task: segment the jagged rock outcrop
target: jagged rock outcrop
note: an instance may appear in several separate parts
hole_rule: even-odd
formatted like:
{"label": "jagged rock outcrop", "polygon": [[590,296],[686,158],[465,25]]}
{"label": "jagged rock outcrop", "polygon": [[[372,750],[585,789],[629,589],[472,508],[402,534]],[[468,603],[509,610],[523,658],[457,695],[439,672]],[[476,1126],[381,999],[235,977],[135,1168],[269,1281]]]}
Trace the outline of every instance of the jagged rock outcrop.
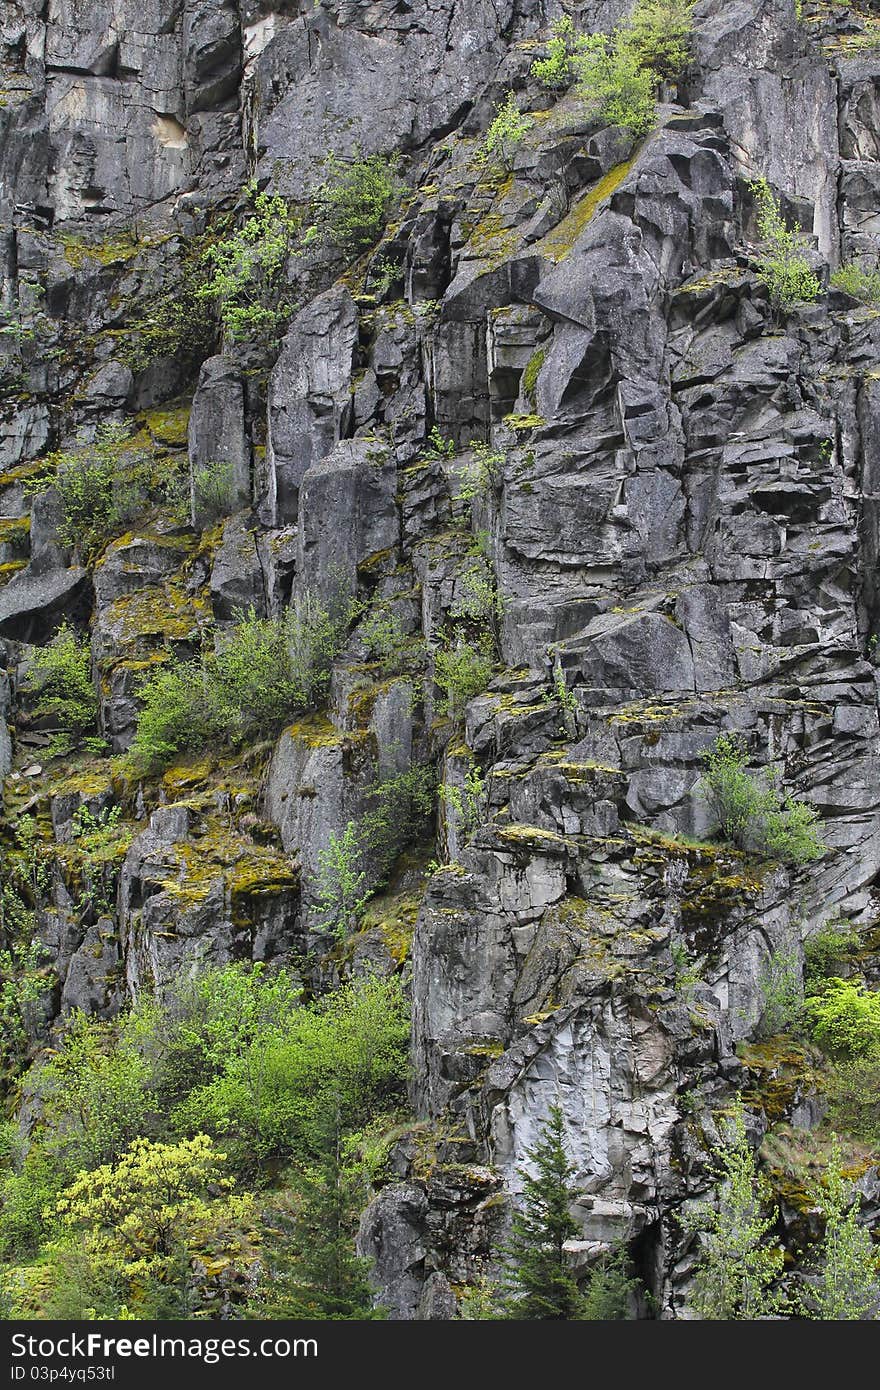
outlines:
{"label": "jagged rock outcrop", "polygon": [[[432,8],[329,1],[303,8],[224,0],[12,7],[1,41],[9,98],[0,108],[0,348],[7,399],[0,409],[0,761],[6,817],[33,815],[58,861],[38,929],[55,965],[33,1042],[76,1007],[110,1019],[130,998],[210,962],[291,961],[311,988],[372,967],[402,971],[412,998],[413,1128],[396,1143],[360,1226],[359,1249],[373,1258],[377,1295],[396,1319],[456,1317],[462,1290],[493,1265],[526,1157],[552,1105],[560,1105],[579,1187],[577,1269],[623,1237],[662,1318],[687,1317],[694,1252],[679,1220],[711,1187],[712,1108],[747,1088],[756,1140],[772,1120],[816,1126],[822,1102],[796,1078],[762,1110],[763,1061],[748,1049],[762,1023],[767,964],[780,954],[802,965],[804,940],[833,917],[872,929],[880,861],[877,667],[880,317],[827,282],[840,262],[879,254],[880,49],[847,50],[850,17],[820,7],[799,24],[789,0],[703,0],[695,9],[694,61],[643,139],[601,125],[572,90],[547,93],[530,68],[562,6],[541,0],[443,0]],[[65,762],[28,706],[28,644],[46,644],[63,619],[89,640],[100,733],[115,756],[132,745],[143,682],[156,669],[209,652],[247,609],[262,617],[317,603],[350,619],[333,652],[327,707],[250,746],[189,750],[165,771],[142,775],[95,749]],[[196,297],[174,318],[190,266],[231,223],[247,176],[294,200],[304,219],[326,155],[398,154],[408,193],[377,246],[344,267],[336,249],[305,247],[285,286],[296,305],[276,344],[238,342],[198,323]],[[319,910],[322,852],[375,805],[376,788],[429,761],[441,770],[435,842],[399,872],[365,859],[370,888],[384,872],[389,900],[350,942],[331,938]],[[706,749],[723,732],[738,734],[753,764],[820,813],[825,854],[788,868],[720,843],[700,783]],[[113,423],[144,500],[84,562],[65,537],[52,453],[91,444]],[[781,312],[755,268],[755,177],[770,180],[788,220],[803,229],[823,293]],[[110,866],[76,862],[73,816],[121,807],[130,836]],[[490,653],[488,685],[456,711],[437,660],[458,634]],[[505,170],[479,157],[484,132],[507,89],[532,121]],[[584,30],[609,28],[629,7],[616,1],[573,6]],[[198,480],[213,469],[230,478],[222,518],[201,506]]]}

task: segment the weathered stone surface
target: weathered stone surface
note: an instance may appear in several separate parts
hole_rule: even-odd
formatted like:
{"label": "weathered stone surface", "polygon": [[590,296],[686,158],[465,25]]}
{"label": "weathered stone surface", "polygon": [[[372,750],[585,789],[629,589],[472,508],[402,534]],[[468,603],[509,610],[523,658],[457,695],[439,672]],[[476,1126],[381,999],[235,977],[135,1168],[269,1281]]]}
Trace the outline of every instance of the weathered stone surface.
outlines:
{"label": "weathered stone surface", "polygon": [[188,444],[193,516],[196,521],[204,520],[197,484],[199,474],[216,473],[228,486],[228,505],[231,510],[247,505],[251,494],[250,465],[250,447],[246,432],[244,390],[240,373],[228,359],[218,356],[210,358],[202,365],[188,423]]}
{"label": "weathered stone surface", "polygon": [[14,576],[0,592],[0,634],[22,641],[44,641],[65,617],[79,623],[88,613],[91,599],[89,575],[84,568],[75,567],[70,569],[52,569],[44,573],[25,570]]}
{"label": "weathered stone surface", "polygon": [[357,312],[348,290],[338,285],[317,298],[297,316],[287,333],[269,385],[267,468],[267,491],[262,505],[270,524],[296,520],[300,486],[307,469],[321,462],[348,430],[351,408],[350,384],[357,333]]}

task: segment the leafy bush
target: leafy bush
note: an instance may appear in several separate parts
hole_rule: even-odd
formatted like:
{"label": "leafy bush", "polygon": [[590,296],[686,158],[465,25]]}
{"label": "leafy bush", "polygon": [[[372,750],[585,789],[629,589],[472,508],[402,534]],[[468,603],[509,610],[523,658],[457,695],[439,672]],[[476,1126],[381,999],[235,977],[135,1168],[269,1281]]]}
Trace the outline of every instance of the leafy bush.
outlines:
{"label": "leafy bush", "polygon": [[358,156],[347,162],[331,153],[324,161],[325,179],[313,194],[313,212],[317,234],[322,236],[332,244],[348,259],[353,259],[378,241],[384,227],[403,196],[406,186],[398,173],[399,161],[396,156],[388,158],[376,153],[366,158]]}
{"label": "leafy bush", "polygon": [[436,771],[430,764],[413,764],[404,771],[380,783],[369,793],[370,807],[362,818],[360,832],[363,845],[374,861],[379,879],[383,879],[404,848],[429,832],[436,802]]}
{"label": "leafy bush", "polygon": [[463,786],[458,786],[452,783],[444,783],[442,790],[444,803],[459,817],[459,831],[467,841],[479,825],[485,801],[486,791],[485,779],[478,764],[474,763],[466,770]]}
{"label": "leafy bush", "polygon": [[89,645],[64,621],[48,645],[33,651],[32,668],[40,683],[40,690],[34,713],[36,717],[50,716],[56,719],[67,738],[66,747],[79,742],[84,734],[96,724],[99,705],[98,696],[92,680]]}
{"label": "leafy bush", "polygon": [[341,832],[331,831],[325,848],[318,851],[319,868],[317,877],[318,905],[321,916],[315,924],[342,937],[356,929],[370,895],[367,873],[363,867],[364,848],[357,824],[350,820]]}
{"label": "leafy bush", "polygon": [[848,1134],[866,1143],[873,1149],[880,1148],[880,1053],[871,1053],[853,1061],[841,1061],[828,1068],[824,1074],[823,1086],[828,1105],[828,1121],[835,1132]]}
{"label": "leafy bush", "polygon": [[531,72],[543,85],[551,89],[560,89],[568,86],[573,76],[572,57],[579,41],[574,24],[570,16],[564,15],[552,25],[552,35],[547,45],[547,53],[545,57],[532,63]]}
{"label": "leafy bush", "polygon": [[359,634],[371,659],[379,664],[383,676],[391,676],[414,670],[424,661],[424,642],[406,633],[400,620],[393,611],[377,609],[366,618],[360,627]]}
{"label": "leafy bush", "polygon": [[722,834],[739,847],[794,864],[800,864],[821,857],[826,850],[817,833],[818,813],[808,804],[789,795],[783,799],[774,784],[763,785],[747,769],[748,755],[735,735],[722,734],[703,755],[707,768],[700,782]]}
{"label": "leafy bush", "polygon": [[781,213],[780,203],[774,196],[766,180],[762,178],[750,183],[757,210],[758,230],[764,246],[758,257],[758,272],[760,280],[767,286],[773,305],[784,311],[800,303],[814,300],[820,292],[820,283],[810,267],[805,252],[804,239],[800,233],[787,227]]}
{"label": "leafy bush", "polygon": [[823,982],[818,992],[807,997],[804,1008],[812,1024],[813,1039],[834,1058],[845,1060],[876,1057],[880,1052],[880,993],[868,990],[861,982],[831,977]]}
{"label": "leafy bush", "polygon": [[32,940],[23,946],[12,950],[0,949],[0,1074],[11,1071],[25,1059],[29,1037],[28,1028],[29,1013],[32,1007],[40,1001],[53,981],[46,968],[53,956],[39,940]]}
{"label": "leafy bush", "polygon": [[369,794],[370,807],[357,822],[350,820],[341,832],[331,832],[326,846],[318,852],[319,868],[316,880],[321,916],[318,925],[341,936],[357,928],[370,895],[385,878],[403,849],[428,831],[435,804],[436,774],[432,766],[417,764],[375,786]]}
{"label": "leafy bush", "polygon": [[758,985],[762,1003],[760,1022],[760,1035],[768,1037],[794,1027],[801,1018],[804,999],[804,988],[797,950],[781,950],[772,953],[759,975]]}
{"label": "leafy bush", "polygon": [[703,1234],[694,1283],[694,1308],[700,1319],[725,1320],[757,1320],[780,1312],[780,1300],[773,1287],[783,1268],[785,1254],[771,1239],[778,1213],[774,1210],[765,1215],[771,1186],[759,1171],[747,1137],[742,1110],[735,1111],[731,1136],[717,1149],[713,1165],[717,1182],[717,1205],[694,1213],[689,1224]]}
{"label": "leafy bush", "polygon": [[256,191],[252,182],[245,191],[254,209],[238,230],[208,246],[203,253],[205,281],[196,291],[197,298],[211,300],[216,303],[225,333],[231,341],[243,341],[262,335],[273,338],[295,309],[286,292],[285,273],[300,226],[300,220],[281,196]]}
{"label": "leafy bush", "polygon": [[249,1264],[253,1256],[250,1232],[255,1210],[252,1196],[232,1195],[233,1181],[224,1174],[225,1154],[216,1150],[211,1139],[202,1134],[170,1144],[137,1139],[117,1161],[79,1175],[57,1200],[56,1211],[62,1236],[82,1233],[86,1252],[98,1269],[123,1283],[126,1306],[137,1309],[145,1286],[164,1285],[192,1277],[188,1269],[194,1256],[218,1249]]}
{"label": "leafy bush", "polygon": [[[643,102],[647,129],[653,122],[653,90],[649,106],[645,92],[654,88],[660,79],[678,80],[689,62],[694,0],[637,0],[631,16],[617,26],[611,35],[598,37],[605,40],[604,51],[613,55],[619,63],[611,86],[616,85],[624,103],[638,109]],[[554,23],[552,36],[547,45],[547,56],[533,63],[530,71],[546,86],[554,90],[568,86],[573,74],[579,70],[581,58],[586,55],[589,64],[596,54],[603,51],[603,46],[593,44],[590,36],[578,34],[570,17],[566,16]],[[634,64],[644,71],[648,80],[626,94]],[[614,120],[615,124],[629,125],[628,121]]]}
{"label": "leafy bush", "polygon": [[842,1151],[835,1135],[830,1158],[821,1179],[813,1182],[810,1192],[811,1204],[823,1213],[825,1224],[823,1239],[813,1256],[799,1301],[804,1317],[823,1320],[876,1320],[880,1314],[880,1265],[869,1227],[859,1222],[860,1194],[845,1174]]}
{"label": "leafy bush", "polygon": [[[313,692],[311,672],[305,676],[294,667],[291,657],[290,634],[292,609],[284,618],[261,618],[252,608],[239,615],[234,629],[222,639],[216,652],[205,658],[204,669],[211,723],[221,737],[232,744],[239,744],[249,737],[263,735],[282,725],[297,710],[310,704]],[[329,624],[329,616],[322,610],[317,620]]]}
{"label": "leafy bush", "polygon": [[210,525],[230,514],[236,498],[234,468],[231,463],[223,461],[213,461],[203,468],[196,470],[193,477],[194,516],[197,523]]}
{"label": "leafy bush", "polygon": [[495,650],[491,634],[485,633],[470,640],[461,627],[456,627],[444,646],[438,650],[435,656],[434,679],[442,693],[439,710],[455,722],[462,720],[468,702],[485,689],[492,677],[495,665]]}
{"label": "leafy bush", "polygon": [[186,377],[214,351],[217,337],[217,325],[210,299],[201,292],[206,280],[205,237],[184,238],[178,260],[163,265],[163,289],[146,301],[133,297],[124,308],[130,336],[120,350],[120,359],[135,372],[142,372],[158,359],[171,356],[179,363],[182,376]]}
{"label": "leafy bush", "polygon": [[99,426],[94,443],[46,457],[47,469],[28,481],[27,491],[35,492],[54,484],[64,513],[58,529],[59,540],[75,549],[84,563],[92,563],[109,540],[120,532],[142,511],[148,497],[152,458],[149,451],[130,445],[125,426],[110,423]]}
{"label": "leafy bush", "polygon": [[500,627],[504,606],[503,596],[498,589],[494,573],[486,557],[479,554],[471,559],[458,583],[458,594],[450,610],[450,617],[473,625],[477,628],[485,627],[491,635],[496,649],[500,647]]}
{"label": "leafy bush", "polygon": [[470,440],[471,460],[463,478],[459,491],[459,496],[464,502],[472,503],[475,499],[485,500],[499,484],[501,475],[500,471],[506,456],[480,440]]}
{"label": "leafy bush", "polygon": [[250,737],[268,734],[298,712],[315,706],[326,690],[333,660],[344,639],[353,611],[351,605],[337,605],[333,612],[307,592],[280,618],[260,618],[253,609],[239,613],[235,627],[223,637],[216,652],[203,656],[200,661],[156,669],[144,682],[138,692],[142,705],[130,754],[133,766],[149,773],[165,765],[185,749],[196,750],[216,741],[237,746]]}
{"label": "leafy bush", "polygon": [[656,74],[643,66],[637,52],[630,46],[621,30],[616,30],[612,35],[598,34],[585,38],[574,59],[578,94],[588,107],[605,125],[622,127],[635,135],[645,134],[654,125],[656,105],[655,94],[657,82]]}
{"label": "leafy bush", "polygon": [[261,1031],[248,1046],[228,1058],[221,1075],[204,1087],[195,1089],[175,1112],[174,1122],[193,1132],[200,1129],[226,1136],[240,1163],[247,1164],[258,1158],[293,1156],[303,1159],[320,1153],[326,1115],[331,1108],[339,1112],[341,1130],[350,1131],[361,1127],[373,1112],[400,1098],[407,1071],[409,1016],[400,981],[362,978],[315,1003],[300,1007],[287,1019],[284,1028]]}
{"label": "leafy bush", "polygon": [[626,43],[644,68],[662,78],[677,82],[690,60],[690,42],[693,26],[693,9],[695,0],[638,0],[628,22],[623,28]]}
{"label": "leafy bush", "polygon": [[159,666],[142,683],[138,691],[141,708],[138,716],[137,729],[129,754],[133,767],[144,772],[152,772],[164,766],[184,750],[201,748],[209,742],[212,732],[212,724],[204,687],[202,669],[196,661],[173,666]]}
{"label": "leafy bush", "polygon": [[533,124],[532,118],[520,113],[514,92],[509,90],[504,101],[497,107],[495,116],[488,129],[483,146],[483,158],[497,164],[503,170],[509,171],[512,167],[515,153],[524,136]]}
{"label": "leafy bush", "polygon": [[830,278],[830,285],[867,304],[880,305],[880,269],[866,271],[856,262],[850,262],[841,266]]}
{"label": "leafy bush", "polygon": [[804,949],[807,981],[812,981],[839,974],[839,966],[860,950],[860,939],[858,931],[843,924],[829,923],[809,937],[805,943]]}

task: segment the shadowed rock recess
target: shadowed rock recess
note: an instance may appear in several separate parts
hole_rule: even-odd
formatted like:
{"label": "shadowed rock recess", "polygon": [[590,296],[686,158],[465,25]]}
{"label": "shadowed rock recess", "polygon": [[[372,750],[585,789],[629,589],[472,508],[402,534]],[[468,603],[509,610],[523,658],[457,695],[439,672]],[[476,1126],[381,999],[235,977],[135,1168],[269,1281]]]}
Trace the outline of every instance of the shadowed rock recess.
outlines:
{"label": "shadowed rock recess", "polygon": [[[411,1022],[409,1071],[353,1123],[370,1155],[350,1234],[392,1319],[459,1318],[496,1282],[531,1152],[558,1106],[573,1174],[568,1268],[586,1289],[597,1261],[623,1242],[634,1282],[629,1317],[696,1318],[700,1211],[717,1190],[713,1162],[739,1098],[790,1280],[823,1231],[814,1192],[835,1131],[866,1229],[880,1218],[878,1072],[864,1082],[873,1129],[833,1108],[842,1057],[823,1052],[804,1013],[775,1005],[817,986],[810,941],[838,932],[847,956],[827,971],[872,992],[880,975],[880,739],[876,648],[880,625],[880,293],[866,302],[829,283],[841,266],[880,259],[880,25],[875,6],[764,0],[701,0],[693,10],[689,63],[658,86],[655,123],[645,135],[607,124],[573,83],[548,88],[533,72],[564,12],[585,35],[627,20],[627,0],[431,0],[10,0],[0,28],[0,702],[1,868],[26,916],[0,916],[6,1173],[21,1174],[50,1102],[41,1079],[80,1010],[106,1023],[108,1049],[130,1010],[206,971],[241,961],[292,974],[308,1007],[370,977],[401,982]],[[147,680],[183,668],[198,686],[247,620],[263,622],[295,656],[315,612],[333,627],[327,680],[251,720],[252,702],[150,763],[132,751]],[[702,780],[718,736],[733,735],[753,780],[814,807],[823,851],[802,863],[725,840]],[[232,1152],[238,1192],[255,1192],[247,1259],[189,1250],[198,1316],[239,1316],[269,1259],[259,1225],[311,1159],[293,1146],[244,1157]],[[220,299],[204,294],[212,257],[253,215],[259,190],[278,197],[297,223],[264,319],[232,333]],[[762,275],[757,180],[764,178],[818,283],[818,294],[780,306]],[[325,195],[340,169],[389,169],[403,186],[366,238],[346,242]],[[0,1212],[8,1297],[23,1316],[84,1316],[41,1303],[38,1246],[10,1236]],[[76,727],[46,691],[45,654],[59,650],[59,630],[85,663],[95,705]],[[69,1167],[50,1200],[83,1168],[117,1160],[130,1139],[229,1134],[211,1115],[162,1131],[152,1106],[125,1140]],[[328,857],[350,827],[359,902],[328,908]],[[485,153],[486,134],[509,91],[529,122],[503,159]],[[105,460],[105,482],[73,522],[70,479],[83,461]],[[434,801],[426,817],[403,807],[417,770]],[[475,679],[447,675],[455,655],[484,663]]]}

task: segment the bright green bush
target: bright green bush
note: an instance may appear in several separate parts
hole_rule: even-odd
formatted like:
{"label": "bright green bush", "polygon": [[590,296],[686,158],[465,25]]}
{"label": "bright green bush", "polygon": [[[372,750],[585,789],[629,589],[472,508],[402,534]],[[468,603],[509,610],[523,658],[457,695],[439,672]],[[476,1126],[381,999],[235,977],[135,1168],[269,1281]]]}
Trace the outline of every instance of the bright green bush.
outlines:
{"label": "bright green bush", "polygon": [[332,611],[307,592],[279,618],[260,618],[253,609],[239,613],[235,627],[223,636],[216,651],[203,656],[200,661],[159,668],[144,681],[138,693],[142,706],[129,756],[134,768],[148,773],[161,768],[185,750],[198,750],[215,741],[235,746],[278,729],[297,712],[315,707],[326,692],[333,660],[344,639],[355,608],[345,604]]}
{"label": "bright green bush", "polygon": [[829,976],[839,974],[840,965],[857,953],[860,947],[859,933],[854,929],[842,923],[828,923],[808,938],[804,945],[806,975],[807,981],[814,981]]}
{"label": "bright green bush", "polygon": [[831,977],[823,982],[817,993],[808,996],[803,1007],[812,1025],[813,1039],[834,1058],[846,1060],[877,1057],[880,1052],[880,993],[869,990],[861,982]]}
{"label": "bright green bush", "polygon": [[364,865],[364,846],[357,822],[349,821],[341,832],[331,831],[326,846],[318,851],[318,867],[317,882],[319,916],[315,925],[342,937],[355,930],[359,923],[370,894],[368,878]]}
{"label": "bright green bush", "polygon": [[553,24],[551,39],[547,42],[547,56],[532,63],[531,72],[545,86],[551,89],[561,89],[568,86],[572,78],[572,57],[579,39],[573,22],[570,16],[564,15]]}
{"label": "bright green bush", "polygon": [[856,262],[848,262],[831,275],[830,284],[864,303],[872,305],[880,305],[880,269],[866,271]]}
{"label": "bright green bush", "polygon": [[254,210],[237,231],[208,245],[203,253],[204,281],[196,292],[197,297],[215,302],[226,335],[233,342],[259,337],[273,339],[294,310],[285,282],[285,273],[301,224],[298,216],[281,196],[257,191],[253,183],[245,190]]}
{"label": "bright green bush", "polygon": [[313,1004],[301,1006],[288,1018],[283,1033],[272,1028],[229,1059],[220,1075],[206,1086],[193,1091],[174,1113],[173,1122],[187,1132],[205,1131],[225,1137],[231,1153],[245,1166],[255,1159],[294,1156],[305,1158],[320,1152],[325,1117],[329,1109],[337,1109],[343,1131],[360,1128],[372,1114],[401,1099],[407,1070],[409,1013],[399,980],[360,979]]}
{"label": "bright green bush", "polygon": [[388,157],[377,154],[365,158],[358,156],[346,161],[331,153],[324,161],[325,178],[313,194],[312,209],[315,222],[315,234],[322,236],[350,260],[376,244],[385,225],[400,202],[407,187],[399,175],[399,161],[396,156]]}
{"label": "bright green bush", "polygon": [[[235,628],[222,639],[216,651],[204,660],[204,676],[211,722],[220,737],[234,744],[239,744],[249,737],[263,735],[282,725],[297,709],[309,705],[313,691],[302,682],[292,662],[289,631],[291,620],[289,614],[280,619],[259,617],[252,608],[246,613],[239,613]],[[322,611],[321,621],[329,621]]]}
{"label": "bright green bush", "polygon": [[628,44],[620,30],[611,35],[597,34],[584,40],[574,58],[578,94],[592,113],[608,126],[620,126],[635,135],[645,134],[655,122],[657,77],[654,72],[644,67],[636,51]]}
{"label": "bright green bush", "polygon": [[622,28],[626,43],[643,67],[661,78],[677,81],[690,61],[690,41],[693,28],[693,11],[695,0],[638,0],[629,20]]}
{"label": "bright green bush", "polygon": [[773,305],[784,312],[800,303],[814,300],[820,292],[820,283],[810,267],[805,251],[805,244],[801,233],[787,227],[781,213],[780,203],[774,196],[766,180],[762,178],[754,181],[750,185],[757,209],[758,230],[763,244],[757,260],[759,278],[768,288]]}
{"label": "bright green bush", "polygon": [[77,635],[67,622],[63,622],[48,645],[33,651],[32,668],[40,684],[38,699],[33,711],[36,717],[47,715],[56,719],[63,732],[66,749],[78,743],[86,732],[95,726],[99,705],[98,696],[91,675],[89,643]]}
{"label": "bright green bush", "polygon": [[229,515],[233,507],[236,495],[234,469],[232,463],[221,461],[214,461],[195,471],[193,478],[194,517],[197,524],[210,525]]}
{"label": "bright green bush", "polygon": [[424,644],[421,639],[410,635],[405,631],[401,621],[394,612],[387,609],[378,608],[369,614],[360,627],[359,635],[365,646],[370,660],[379,663],[382,675],[388,677],[414,671],[423,665],[425,652]]}
{"label": "bright green bush", "polygon": [[129,443],[126,426],[110,423],[99,426],[93,443],[47,456],[47,470],[28,481],[27,490],[34,493],[54,484],[64,513],[57,532],[62,543],[73,548],[85,564],[93,562],[110,539],[119,534],[143,509],[148,498],[152,460],[150,453]]}
{"label": "bright green bush", "polygon": [[212,735],[212,723],[200,665],[194,661],[178,665],[157,667],[141,684],[138,695],[141,705],[136,732],[129,754],[133,767],[148,774],[164,766],[185,750],[196,750],[206,745]]}
{"label": "bright green bush", "polygon": [[502,170],[509,171],[512,167],[515,153],[525,135],[533,124],[532,118],[520,113],[514,92],[509,90],[503,103],[497,107],[496,114],[488,129],[483,146],[483,155],[485,159],[498,165]]}
{"label": "bright green bush", "polygon": [[736,735],[722,734],[704,754],[706,770],[699,784],[710,805],[722,835],[741,848],[794,864],[801,864],[820,857],[826,852],[817,830],[818,814],[809,804],[790,796],[783,798],[772,781],[764,783],[747,770],[748,756]]}
{"label": "bright green bush", "polygon": [[443,647],[438,650],[435,656],[434,679],[441,692],[439,710],[455,722],[462,720],[468,702],[487,687],[495,669],[495,647],[490,633],[485,633],[469,638],[462,627],[455,627]]}
{"label": "bright green bush", "polygon": [[797,1026],[802,1014],[804,998],[803,980],[797,951],[792,949],[773,952],[760,973],[758,983],[762,1006],[759,1024],[761,1036],[768,1037]]}

